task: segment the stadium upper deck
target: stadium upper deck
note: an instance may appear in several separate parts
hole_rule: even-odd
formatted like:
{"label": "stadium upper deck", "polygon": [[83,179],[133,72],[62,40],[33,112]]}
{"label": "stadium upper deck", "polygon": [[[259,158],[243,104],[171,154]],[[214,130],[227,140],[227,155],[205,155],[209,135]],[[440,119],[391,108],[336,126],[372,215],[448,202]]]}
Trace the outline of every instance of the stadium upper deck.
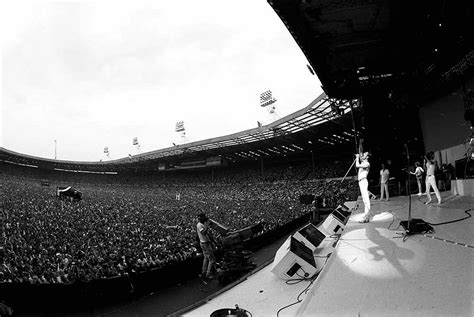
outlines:
{"label": "stadium upper deck", "polygon": [[0,148],[0,159],[2,163],[23,165],[52,170],[56,169],[65,170],[100,172],[110,171],[141,170],[154,170],[171,168],[184,162],[195,162],[215,158],[232,162],[258,159],[262,157],[276,157],[290,155],[300,152],[311,152],[318,153],[337,150],[345,152],[352,151],[354,144],[354,132],[352,128],[351,102],[356,116],[360,104],[356,101],[338,101],[328,98],[325,94],[321,94],[307,106],[300,110],[267,125],[224,136],[209,139],[152,151],[129,157],[114,160],[99,162],[67,161],[36,157],[15,152],[4,148]]}

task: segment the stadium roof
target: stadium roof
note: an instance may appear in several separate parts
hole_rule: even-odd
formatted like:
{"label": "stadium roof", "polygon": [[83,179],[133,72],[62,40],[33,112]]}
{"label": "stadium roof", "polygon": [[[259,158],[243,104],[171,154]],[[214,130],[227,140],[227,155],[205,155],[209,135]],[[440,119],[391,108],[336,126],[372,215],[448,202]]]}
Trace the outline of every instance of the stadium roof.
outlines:
{"label": "stadium roof", "polygon": [[[42,158],[23,154],[0,148],[0,161],[7,163],[24,165],[49,169],[100,172],[112,172],[128,170],[157,170],[160,163],[174,165],[184,162],[190,162],[215,157],[221,157],[233,162],[257,159],[261,157],[277,157],[312,151],[319,154],[330,151],[351,151],[354,143],[354,133],[352,129],[351,102],[331,99],[322,94],[304,108],[270,124],[228,135],[152,151],[129,157],[115,160],[95,162],[67,161]],[[359,105],[357,101],[353,101],[353,109],[358,109]]]}
{"label": "stadium roof", "polygon": [[395,0],[268,0],[306,56],[321,82],[324,90],[330,97],[347,99],[358,98],[381,88],[388,89],[399,86],[404,87],[421,96],[434,93],[453,84],[459,85],[465,75],[472,76],[474,63],[474,1],[421,0],[417,1]]}

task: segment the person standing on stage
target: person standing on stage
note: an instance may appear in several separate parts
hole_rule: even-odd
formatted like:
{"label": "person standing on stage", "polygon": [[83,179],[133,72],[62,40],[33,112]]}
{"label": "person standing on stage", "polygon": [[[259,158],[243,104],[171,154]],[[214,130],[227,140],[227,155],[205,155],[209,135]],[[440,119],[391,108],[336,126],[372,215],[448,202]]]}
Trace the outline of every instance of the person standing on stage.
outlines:
{"label": "person standing on stage", "polygon": [[426,178],[425,182],[426,188],[426,193],[428,200],[424,203],[427,204],[431,203],[430,187],[433,187],[436,196],[438,200],[438,205],[440,205],[442,201],[441,200],[440,192],[439,191],[436,184],[435,173],[435,168],[436,166],[434,158],[434,153],[432,152],[428,152],[430,153],[427,153],[424,159],[426,168]]}
{"label": "person standing on stage", "polygon": [[214,267],[216,261],[211,243],[214,241],[209,231],[209,226],[207,225],[208,221],[208,217],[204,213],[200,213],[198,216],[197,230],[197,234],[199,238],[202,251],[204,256],[202,268],[200,277],[211,279],[215,277],[212,274]]}
{"label": "person standing on stage", "polygon": [[370,221],[370,201],[368,187],[368,179],[367,179],[370,167],[370,164],[368,160],[369,154],[370,153],[366,152],[362,154],[356,154],[356,168],[358,168],[358,178],[359,186],[363,202],[364,202],[364,214],[362,220],[358,221],[361,223],[366,223]]}
{"label": "person standing on stage", "polygon": [[384,191],[386,196],[386,201],[390,200],[389,199],[388,185],[389,177],[390,174],[388,169],[386,168],[384,163],[382,163],[382,168],[380,171],[380,183],[381,191],[380,200],[383,200],[384,195]]}
{"label": "person standing on stage", "polygon": [[410,172],[410,174],[415,175],[416,178],[419,191],[420,192],[416,195],[421,196],[422,194],[422,178],[424,171],[422,167],[421,166],[420,162],[416,161],[415,164],[416,167],[415,172]]}

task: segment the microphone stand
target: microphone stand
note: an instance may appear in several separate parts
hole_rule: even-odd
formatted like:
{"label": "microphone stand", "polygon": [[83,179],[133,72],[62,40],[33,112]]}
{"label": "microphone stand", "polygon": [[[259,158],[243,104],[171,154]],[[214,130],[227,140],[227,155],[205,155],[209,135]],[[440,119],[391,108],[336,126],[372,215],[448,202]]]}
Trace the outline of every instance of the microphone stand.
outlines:
{"label": "microphone stand", "polygon": [[341,185],[342,184],[348,174],[354,165],[357,159],[358,158],[356,158],[351,165],[344,176],[341,181]]}
{"label": "microphone stand", "polygon": [[407,156],[407,171],[408,175],[407,184],[407,191],[409,199],[408,210],[408,217],[407,226],[406,230],[409,235],[410,230],[411,216],[411,193],[410,178],[410,174],[409,170],[410,164],[409,159],[410,161],[409,154],[408,145],[406,142],[404,145],[406,150]]}
{"label": "microphone stand", "polygon": [[410,175],[409,168],[410,164],[409,159],[408,143],[404,144],[407,154],[407,168],[408,176],[407,193],[409,198],[408,205],[408,221],[401,221],[400,224],[405,230],[406,232],[404,236],[404,242],[407,236],[419,233],[425,232],[434,229],[421,219],[412,219],[411,210],[411,196]]}

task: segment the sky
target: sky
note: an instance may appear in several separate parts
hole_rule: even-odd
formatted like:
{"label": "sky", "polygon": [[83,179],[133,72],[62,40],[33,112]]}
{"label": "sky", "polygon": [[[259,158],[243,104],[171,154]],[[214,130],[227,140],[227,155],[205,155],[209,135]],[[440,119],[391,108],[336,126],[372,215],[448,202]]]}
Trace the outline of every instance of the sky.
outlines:
{"label": "sky", "polygon": [[[278,114],[282,117],[305,107],[322,92],[318,78],[309,72],[306,58],[281,20],[265,0],[249,0],[119,1],[43,1],[3,0],[0,5],[1,53],[0,76],[0,146],[20,153],[47,158],[55,158],[55,139],[57,160],[98,161],[105,158],[104,147],[109,147],[109,160],[169,147],[174,143],[183,143],[181,135],[175,131],[176,121],[184,121],[187,143],[229,134],[256,127],[258,120],[266,124],[272,121],[267,111],[259,106],[260,93],[272,89]],[[138,138],[140,150],[133,146],[132,139]]]}

